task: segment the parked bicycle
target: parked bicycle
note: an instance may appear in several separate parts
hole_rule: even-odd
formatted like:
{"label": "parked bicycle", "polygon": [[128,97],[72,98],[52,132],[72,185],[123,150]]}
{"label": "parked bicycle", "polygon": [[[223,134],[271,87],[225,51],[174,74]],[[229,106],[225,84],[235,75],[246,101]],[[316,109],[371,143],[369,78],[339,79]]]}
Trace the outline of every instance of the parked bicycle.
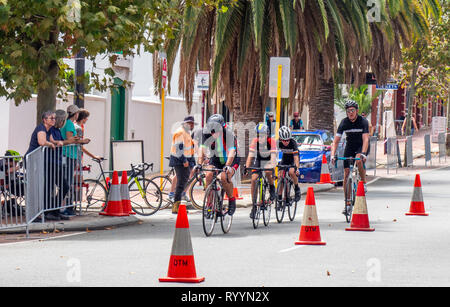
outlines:
{"label": "parked bicycle", "polygon": [[272,200],[271,202],[270,197],[267,197],[266,193],[269,189],[269,183],[266,177],[266,171],[271,171],[274,178],[274,168],[265,168],[249,167],[245,170],[253,170],[257,172],[258,176],[255,182],[254,196],[252,194],[252,215],[251,215],[253,227],[256,229],[258,227],[261,213],[262,213],[264,225],[268,226],[270,219]]}
{"label": "parked bicycle", "polygon": [[203,203],[202,214],[202,219],[203,229],[206,236],[210,236],[213,232],[215,224],[220,217],[221,227],[223,232],[228,233],[231,228],[232,220],[232,215],[228,215],[228,205],[223,202],[225,192],[220,181],[217,177],[225,170],[221,169],[211,169],[201,168],[200,171],[209,171],[214,172],[212,182],[208,186],[206,190]]}
{"label": "parked bicycle", "polygon": [[[186,185],[186,192],[188,196],[189,201],[194,208],[198,210],[202,210],[203,204],[204,194],[206,190],[205,174],[202,172],[198,172],[189,179]],[[167,208],[173,204],[169,197],[169,194],[172,189],[173,179],[176,171],[172,167],[166,175],[156,175],[151,178],[159,187],[161,191],[163,199],[163,202],[160,209],[163,209]]]}
{"label": "parked bicycle", "polygon": [[[157,184],[150,179],[145,177],[145,173],[149,168],[153,168],[153,164],[144,163],[139,165],[131,165],[131,173],[128,182],[129,193],[132,210],[140,215],[148,216],[157,212],[161,206],[162,200],[162,194]],[[83,190],[82,197],[82,202],[86,204],[86,210],[95,205],[100,206],[100,211],[105,211],[109,192],[110,183],[105,174],[112,173],[104,171],[101,163],[107,159],[101,159],[92,159],[99,164],[100,173],[97,179],[87,179],[83,180],[82,188]],[[83,170],[90,171],[90,164],[88,167],[84,167]]]}
{"label": "parked bicycle", "polygon": [[[283,220],[286,208],[288,209],[289,221],[294,221],[297,207],[297,201],[295,201],[294,183],[289,175],[289,169],[294,167],[291,165],[278,165],[279,174],[278,179],[277,191],[277,195],[275,203],[275,211],[277,222],[281,223]],[[281,194],[281,199],[279,198]]]}
{"label": "parked bicycle", "polygon": [[361,179],[358,168],[354,166],[356,160],[357,162],[361,158],[345,157],[338,157],[336,161],[336,165],[338,160],[344,160],[342,161],[349,160],[350,162],[350,173],[345,186],[346,195],[345,204],[345,208],[343,212],[346,218],[348,224],[351,220],[352,213],[355,202],[358,184]]}

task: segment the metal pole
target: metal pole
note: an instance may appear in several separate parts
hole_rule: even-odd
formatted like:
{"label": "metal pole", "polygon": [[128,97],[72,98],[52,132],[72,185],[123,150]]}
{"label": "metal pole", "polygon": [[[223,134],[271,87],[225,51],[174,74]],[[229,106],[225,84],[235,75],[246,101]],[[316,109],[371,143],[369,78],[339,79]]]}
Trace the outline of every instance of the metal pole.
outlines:
{"label": "metal pole", "polygon": [[84,48],[80,48],[82,49],[76,54],[75,63],[75,77],[74,100],[74,104],[81,108],[84,108],[84,103],[85,85],[84,87],[85,82],[84,78],[85,70],[85,52]]}

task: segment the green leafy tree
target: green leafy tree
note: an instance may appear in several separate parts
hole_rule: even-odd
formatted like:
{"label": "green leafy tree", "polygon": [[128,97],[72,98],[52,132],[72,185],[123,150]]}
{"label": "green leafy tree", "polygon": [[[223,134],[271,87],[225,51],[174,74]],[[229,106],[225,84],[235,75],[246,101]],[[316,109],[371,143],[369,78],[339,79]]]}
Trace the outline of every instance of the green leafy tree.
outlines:
{"label": "green leafy tree", "polygon": [[442,11],[423,10],[427,17],[427,21],[429,30],[426,35],[421,36],[415,35],[411,46],[402,50],[403,64],[399,74],[399,79],[407,86],[406,95],[407,99],[406,104],[408,111],[406,115],[406,134],[409,135],[411,130],[412,102],[415,96],[419,96],[426,97],[431,96],[433,100],[442,99],[448,103],[450,78],[450,52],[448,47],[450,39],[450,26],[449,21],[450,15],[450,7],[448,1],[442,1]]}
{"label": "green leafy tree", "polygon": [[358,110],[359,114],[365,113],[367,116],[371,111],[372,102],[381,94],[381,91],[377,91],[374,95],[368,95],[368,85],[364,84],[359,87],[351,86],[348,91],[348,95],[344,96],[339,88],[335,88],[335,104],[341,109],[345,111],[345,103],[346,99],[350,99],[356,101],[358,104],[359,108]]}
{"label": "green leafy tree", "polygon": [[[124,56],[133,55],[140,52],[142,46],[145,51],[153,52],[161,46],[165,39],[171,38],[180,26],[181,17],[178,7],[173,5],[171,0],[122,0],[118,1],[108,0],[0,0],[0,95],[13,100],[18,104],[31,98],[33,91],[37,89],[37,121],[44,110],[55,108],[58,91],[63,90],[65,72],[60,71],[67,69],[62,60],[69,57],[84,48],[86,57],[95,62],[96,55],[105,54],[112,66],[118,58],[117,51],[121,51]],[[96,88],[103,91],[113,84],[114,71],[111,67],[104,70],[105,75],[101,76],[92,72],[91,79]],[[219,0],[193,0],[184,2],[186,6],[218,5]]]}

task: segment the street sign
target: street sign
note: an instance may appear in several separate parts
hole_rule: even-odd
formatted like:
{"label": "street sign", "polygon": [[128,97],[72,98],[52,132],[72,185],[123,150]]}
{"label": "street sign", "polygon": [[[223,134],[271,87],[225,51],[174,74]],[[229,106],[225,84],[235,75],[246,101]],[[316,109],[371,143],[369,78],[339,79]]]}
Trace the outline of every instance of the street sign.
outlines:
{"label": "street sign", "polygon": [[432,143],[438,143],[438,135],[441,133],[445,133],[446,131],[447,119],[448,118],[439,116],[436,116],[432,117],[432,131],[431,136],[432,134]]}
{"label": "street sign", "polygon": [[198,71],[197,76],[197,89],[200,90],[209,90],[209,71]]}
{"label": "street sign", "polygon": [[165,57],[161,57],[162,63],[162,88],[164,88],[164,90],[167,90],[167,58]]}
{"label": "street sign", "polygon": [[271,57],[270,60],[269,83],[269,97],[273,98],[277,98],[278,74],[278,66],[280,65],[282,66],[281,89],[281,98],[289,98],[290,70],[290,57]]}
{"label": "street sign", "polygon": [[377,83],[376,88],[378,90],[398,90],[398,84],[391,83],[387,83],[389,84],[379,85]]}

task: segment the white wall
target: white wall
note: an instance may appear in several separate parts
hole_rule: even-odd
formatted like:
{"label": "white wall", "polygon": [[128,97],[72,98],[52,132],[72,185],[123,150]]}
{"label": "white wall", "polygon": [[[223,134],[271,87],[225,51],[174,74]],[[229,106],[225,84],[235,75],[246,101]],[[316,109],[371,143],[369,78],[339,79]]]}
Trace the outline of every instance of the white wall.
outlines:
{"label": "white wall", "polygon": [[1,155],[2,157],[7,149],[11,149],[13,148],[9,148],[9,125],[10,121],[9,117],[10,107],[11,101],[7,101],[4,97],[0,97],[0,157]]}

